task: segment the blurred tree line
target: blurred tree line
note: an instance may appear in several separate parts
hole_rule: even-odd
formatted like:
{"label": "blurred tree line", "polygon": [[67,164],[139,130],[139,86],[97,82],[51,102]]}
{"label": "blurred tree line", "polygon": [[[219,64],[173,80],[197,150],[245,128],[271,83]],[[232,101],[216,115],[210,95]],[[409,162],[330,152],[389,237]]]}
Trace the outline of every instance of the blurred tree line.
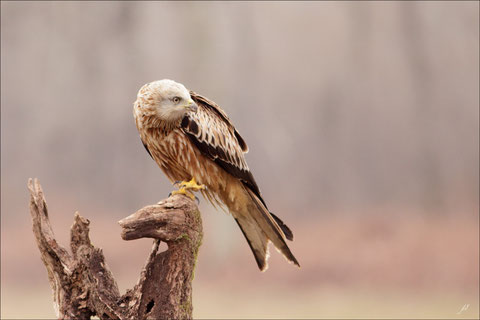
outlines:
{"label": "blurred tree line", "polygon": [[132,107],[137,91],[144,83],[163,78],[171,78],[219,103],[231,117],[251,148],[246,158],[268,202],[278,210],[294,210],[299,218],[335,210],[353,213],[366,211],[373,207],[413,208],[437,214],[468,212],[477,205],[478,194],[479,98],[479,31],[478,2],[261,2],[239,3],[215,2],[85,2],[2,2],[1,37],[1,79],[2,209],[12,213],[25,206],[27,177],[38,176],[50,194],[72,195],[79,192],[83,198],[74,202],[108,203],[130,211],[167,194],[171,187],[142,147],[133,122]]}

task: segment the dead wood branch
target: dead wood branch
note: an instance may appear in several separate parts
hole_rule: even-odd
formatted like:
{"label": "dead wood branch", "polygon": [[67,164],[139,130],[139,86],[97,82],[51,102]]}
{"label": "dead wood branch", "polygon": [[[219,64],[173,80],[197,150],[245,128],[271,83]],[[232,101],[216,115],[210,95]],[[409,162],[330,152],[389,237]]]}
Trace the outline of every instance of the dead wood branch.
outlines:
{"label": "dead wood branch", "polygon": [[[182,195],[171,196],[155,205],[145,207],[119,222],[122,229],[122,238],[127,241],[142,238],[155,238],[152,250],[135,287],[121,297],[116,282],[105,261],[102,250],[93,246],[89,237],[89,221],[76,212],[74,216],[74,222],[71,228],[71,254],[56,242],[49,220],[46,202],[40,185],[37,180],[29,179],[28,186],[31,195],[30,206],[34,234],[44,263],[46,267],[50,284],[53,292],[54,307],[58,318],[88,319],[95,315],[102,319],[192,319],[192,283],[197,255],[202,239],[202,223],[199,210],[194,201]],[[159,253],[160,240],[168,243],[168,250]]]}

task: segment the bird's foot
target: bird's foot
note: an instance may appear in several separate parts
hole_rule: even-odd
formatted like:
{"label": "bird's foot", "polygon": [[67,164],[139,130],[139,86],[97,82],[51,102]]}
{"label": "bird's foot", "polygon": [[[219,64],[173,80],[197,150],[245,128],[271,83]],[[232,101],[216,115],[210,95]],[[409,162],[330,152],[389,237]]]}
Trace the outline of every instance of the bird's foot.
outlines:
{"label": "bird's foot", "polygon": [[180,189],[184,188],[189,190],[196,191],[205,190],[206,187],[205,186],[200,184],[200,185],[196,182],[195,178],[192,178],[189,182],[183,181],[178,184]]}
{"label": "bird's foot", "polygon": [[186,189],[186,188],[183,187],[178,190],[175,190],[170,193],[170,195],[182,194],[187,196],[193,200],[195,200],[196,196],[191,192]]}
{"label": "bird's foot", "polygon": [[179,190],[173,191],[172,190],[171,195],[180,194],[186,195],[187,196],[193,200],[197,200],[198,203],[200,201],[199,200],[190,190],[194,191],[198,191],[203,190],[206,188],[204,185],[199,185],[193,177],[190,181],[186,182],[187,181],[175,182],[174,184],[179,186]]}

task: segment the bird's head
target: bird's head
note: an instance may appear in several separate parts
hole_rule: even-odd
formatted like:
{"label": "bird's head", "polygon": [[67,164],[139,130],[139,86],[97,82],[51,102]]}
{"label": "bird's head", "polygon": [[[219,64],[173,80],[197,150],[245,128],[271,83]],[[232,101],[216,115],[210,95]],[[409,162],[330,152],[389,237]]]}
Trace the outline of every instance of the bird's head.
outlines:
{"label": "bird's head", "polygon": [[192,99],[188,90],[181,84],[171,80],[165,79],[145,84],[139,91],[134,106],[134,115],[138,123],[145,127],[155,127],[162,123],[174,123],[180,121],[189,112],[196,112],[198,107]]}

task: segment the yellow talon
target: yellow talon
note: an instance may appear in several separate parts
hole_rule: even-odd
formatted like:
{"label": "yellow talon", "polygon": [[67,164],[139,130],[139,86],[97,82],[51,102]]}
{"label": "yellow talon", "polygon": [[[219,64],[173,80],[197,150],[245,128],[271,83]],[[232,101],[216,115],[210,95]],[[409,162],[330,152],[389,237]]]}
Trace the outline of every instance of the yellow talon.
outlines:
{"label": "yellow talon", "polygon": [[206,186],[197,184],[197,183],[194,177],[188,182],[182,181],[179,185],[180,189],[184,188],[186,189],[190,189],[194,191],[204,190]]}
{"label": "yellow talon", "polygon": [[193,178],[188,182],[183,181],[179,183],[179,190],[174,191],[173,190],[172,195],[178,194],[182,194],[185,195],[189,197],[193,200],[195,200],[195,195],[189,190],[195,191],[204,190],[206,186],[197,184],[195,178]]}
{"label": "yellow talon", "polygon": [[175,190],[171,192],[172,195],[181,194],[185,195],[192,199],[193,200],[195,200],[195,195],[192,193],[188,191],[184,188],[180,188],[179,190]]}

